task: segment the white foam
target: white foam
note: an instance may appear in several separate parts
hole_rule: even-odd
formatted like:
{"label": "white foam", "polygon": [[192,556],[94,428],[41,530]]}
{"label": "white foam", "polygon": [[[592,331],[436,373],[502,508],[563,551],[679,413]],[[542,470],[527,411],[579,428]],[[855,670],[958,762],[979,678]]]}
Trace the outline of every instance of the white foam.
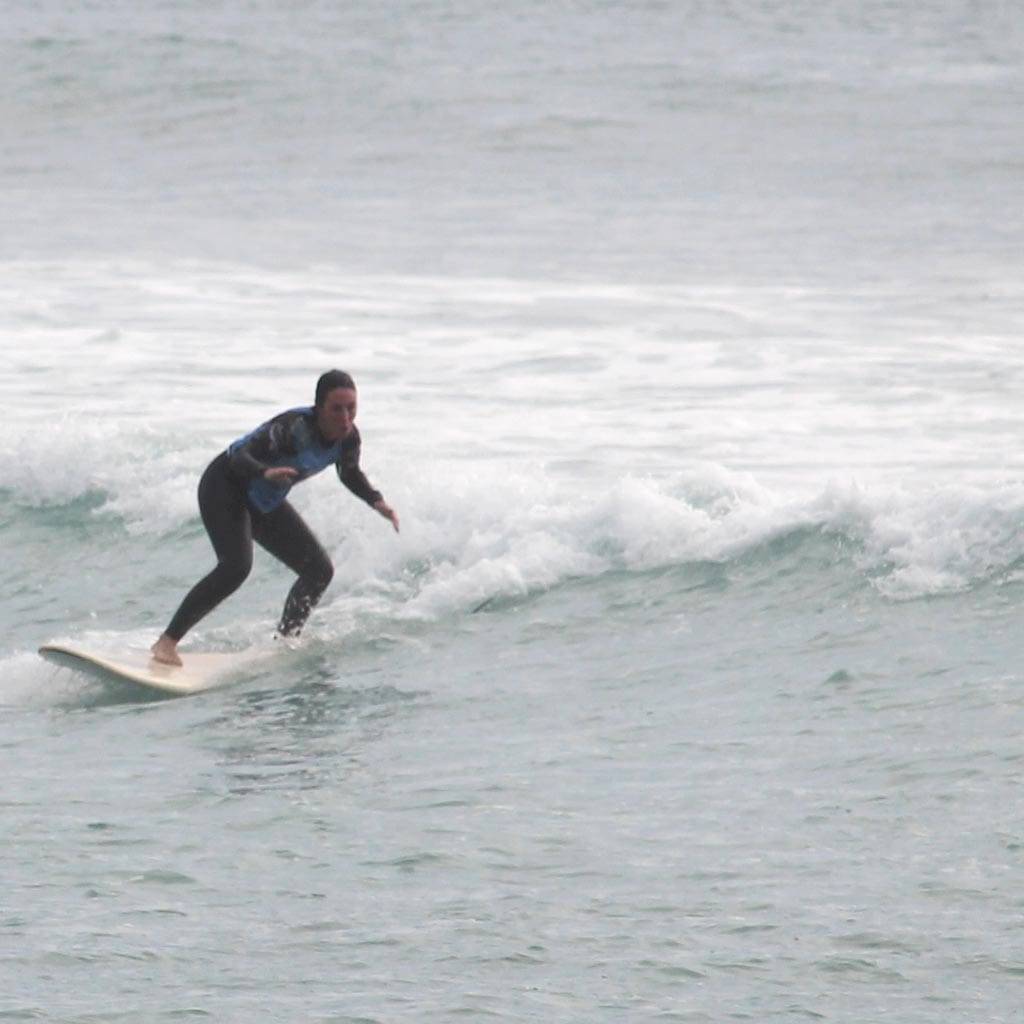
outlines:
{"label": "white foam", "polygon": [[1024,484],[1010,484],[994,487],[963,486],[956,488],[911,489],[902,487],[879,492],[853,485],[829,488],[814,505],[828,526],[845,531],[864,543],[863,565],[878,574],[875,584],[882,593],[899,599],[960,591],[984,580],[999,578],[1024,556]]}
{"label": "white foam", "polygon": [[356,592],[369,580],[378,587],[376,596],[399,617],[434,617],[469,610],[492,598],[513,598],[553,587],[570,579],[596,576],[612,570],[639,571],[703,561],[730,562],[781,536],[811,528],[849,541],[837,548],[836,563],[866,579],[884,596],[901,599],[954,592],[1005,573],[1024,555],[1024,490],[1020,487],[915,490],[833,482],[809,498],[781,494],[756,484],[746,473],[734,477],[719,466],[708,471],[670,481],[624,478],[599,491],[571,488],[549,479],[464,477],[440,502],[436,493],[406,493],[406,530],[398,540],[365,519],[352,521],[350,536],[336,530],[339,573]]}
{"label": "white foam", "polygon": [[[615,569],[639,570],[697,560],[729,560],[780,534],[807,526],[846,532],[862,549],[862,568],[892,596],[945,592],[987,577],[1016,559],[1020,495],[1004,482],[1020,406],[1005,371],[1021,358],[1013,320],[1024,306],[1024,292],[1013,282],[948,296],[926,286],[835,291],[785,286],[701,286],[340,275],[330,266],[283,272],[208,263],[84,262],[60,266],[11,263],[0,277],[0,318],[15,350],[0,363],[0,392],[13,418],[0,440],[1,479],[17,504],[36,506],[95,498],[95,514],[114,516],[132,534],[151,538],[196,521],[195,487],[204,465],[222,446],[285,406],[307,402],[315,376],[328,365],[345,365],[360,379],[364,469],[404,517],[401,537],[343,492],[329,473],[295,491],[295,501],[333,552],[350,595],[391,603],[405,615],[433,615]],[[976,312],[976,331],[958,330],[968,304]]]}
{"label": "white foam", "polygon": [[33,651],[20,651],[0,658],[0,706],[15,707],[52,705],[59,698],[71,692],[71,685],[59,668],[45,662]]}

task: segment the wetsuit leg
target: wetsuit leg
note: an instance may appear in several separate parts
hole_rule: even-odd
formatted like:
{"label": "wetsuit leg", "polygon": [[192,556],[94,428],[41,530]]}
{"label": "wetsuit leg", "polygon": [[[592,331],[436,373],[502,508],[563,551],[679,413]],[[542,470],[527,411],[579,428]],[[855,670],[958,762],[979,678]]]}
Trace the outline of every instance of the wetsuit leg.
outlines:
{"label": "wetsuit leg", "polygon": [[251,571],[253,555],[253,534],[251,516],[241,487],[229,473],[225,456],[221,455],[211,463],[201,478],[198,491],[200,512],[218,560],[215,568],[194,586],[184,599],[165,632],[177,642],[198,622],[241,585]]}
{"label": "wetsuit leg", "polygon": [[299,576],[288,594],[278,629],[285,636],[298,634],[333,577],[333,566],[327,554],[297,511],[287,501],[268,514],[253,512],[253,537],[260,545],[290,568]]}

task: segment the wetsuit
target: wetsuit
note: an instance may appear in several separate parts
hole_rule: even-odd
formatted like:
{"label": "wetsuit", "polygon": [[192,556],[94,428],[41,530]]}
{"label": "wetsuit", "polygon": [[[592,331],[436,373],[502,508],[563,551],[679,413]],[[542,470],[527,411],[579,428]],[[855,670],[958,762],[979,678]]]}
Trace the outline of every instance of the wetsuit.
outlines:
{"label": "wetsuit", "polygon": [[333,577],[331,560],[304,521],[286,499],[293,482],[273,484],[262,476],[269,467],[290,466],[299,472],[296,483],[334,464],[342,484],[372,507],[383,496],[373,488],[359,467],[360,438],[355,426],[347,436],[331,444],[318,432],[314,407],[303,407],[282,413],[236,441],[209,464],[198,486],[199,510],[218,559],[216,567],[189,591],[165,633],[178,642],[192,627],[242,584],[251,570],[254,540],[299,576],[288,595],[278,629],[284,636],[297,634]]}

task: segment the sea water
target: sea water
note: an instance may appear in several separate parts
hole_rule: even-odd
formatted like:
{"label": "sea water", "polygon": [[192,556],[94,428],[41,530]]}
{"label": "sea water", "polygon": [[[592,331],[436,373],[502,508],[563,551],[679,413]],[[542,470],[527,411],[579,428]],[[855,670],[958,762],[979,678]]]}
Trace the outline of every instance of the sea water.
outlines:
{"label": "sea water", "polygon": [[[7,3],[3,4],[0,235],[0,775],[0,1021],[428,1022],[1019,1021],[1024,998],[1021,611],[1024,583],[1022,428],[1024,23],[1011,3],[689,2],[397,0],[393,3]],[[298,644],[282,651],[271,635],[291,577],[262,551],[245,586],[186,637],[182,651],[269,648],[274,656],[222,687],[190,699],[149,702],[41,661],[40,642],[146,647],[213,559],[194,500],[201,469],[228,443],[282,409],[310,402],[317,374],[337,365],[358,380],[364,471],[402,516],[400,535],[325,473],[292,494],[335,562],[336,578]]]}

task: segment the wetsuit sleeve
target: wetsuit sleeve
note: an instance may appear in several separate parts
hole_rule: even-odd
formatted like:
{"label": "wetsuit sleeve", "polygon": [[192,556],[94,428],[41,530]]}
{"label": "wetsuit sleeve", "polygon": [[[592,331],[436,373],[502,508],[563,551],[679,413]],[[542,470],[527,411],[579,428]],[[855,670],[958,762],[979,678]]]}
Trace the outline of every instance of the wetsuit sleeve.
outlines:
{"label": "wetsuit sleeve", "polygon": [[286,454],[288,449],[288,434],[287,425],[282,418],[276,418],[261,426],[246,438],[244,442],[229,452],[229,462],[232,470],[240,479],[248,480],[263,476],[266,470],[271,467],[274,459]]}
{"label": "wetsuit sleeve", "polygon": [[372,487],[359,465],[361,442],[358,432],[353,431],[353,436],[347,440],[342,449],[341,456],[336,465],[337,472],[341,481],[351,492],[371,506],[382,499],[381,493]]}

